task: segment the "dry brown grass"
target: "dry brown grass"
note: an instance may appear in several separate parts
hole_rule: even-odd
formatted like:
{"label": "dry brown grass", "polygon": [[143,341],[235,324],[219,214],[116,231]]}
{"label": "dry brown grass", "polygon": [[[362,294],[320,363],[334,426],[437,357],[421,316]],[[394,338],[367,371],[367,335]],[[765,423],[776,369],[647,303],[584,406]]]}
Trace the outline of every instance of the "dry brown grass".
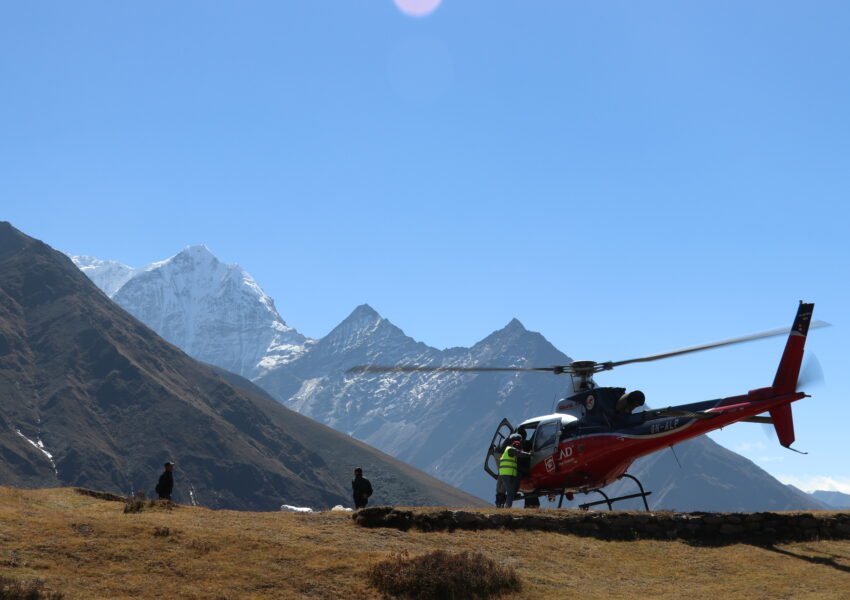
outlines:
{"label": "dry brown grass", "polygon": [[63,600],[63,594],[59,592],[48,592],[43,589],[43,582],[39,580],[29,581],[22,581],[0,576],[0,600]]}
{"label": "dry brown grass", "polygon": [[499,564],[514,568],[522,581],[522,597],[604,599],[641,596],[647,598],[848,598],[850,587],[850,541],[794,543],[768,549],[739,544],[720,548],[698,548],[679,542],[607,542],[564,535],[521,531],[447,532],[431,533],[359,528],[346,513],[246,513],[179,506],[171,510],[148,510],[124,515],[122,504],[80,495],[68,489],[30,490],[0,488],[0,575],[20,581],[43,580],[45,591],[63,592],[66,599],[113,598],[381,598],[368,582],[367,571],[376,563],[402,551],[414,556],[440,549],[481,552]]}

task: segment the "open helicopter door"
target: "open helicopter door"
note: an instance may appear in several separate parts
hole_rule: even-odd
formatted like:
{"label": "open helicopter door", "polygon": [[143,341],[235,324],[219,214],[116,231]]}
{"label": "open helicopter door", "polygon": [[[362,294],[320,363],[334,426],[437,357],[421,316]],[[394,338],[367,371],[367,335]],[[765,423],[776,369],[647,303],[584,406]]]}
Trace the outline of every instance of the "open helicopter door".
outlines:
{"label": "open helicopter door", "polygon": [[494,479],[498,479],[499,459],[504,449],[505,444],[508,437],[515,432],[515,429],[505,417],[498,426],[489,446],[485,460],[484,468],[487,473],[491,475]]}

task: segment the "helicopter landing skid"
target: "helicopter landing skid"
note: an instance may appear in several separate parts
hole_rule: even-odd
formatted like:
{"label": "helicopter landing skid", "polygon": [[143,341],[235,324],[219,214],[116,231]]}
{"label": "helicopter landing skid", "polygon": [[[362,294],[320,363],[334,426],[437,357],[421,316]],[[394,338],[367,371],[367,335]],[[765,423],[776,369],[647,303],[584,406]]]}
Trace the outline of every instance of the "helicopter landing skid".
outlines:
{"label": "helicopter landing skid", "polygon": [[[581,504],[578,508],[585,511],[594,506],[607,504],[609,510],[613,510],[613,504],[616,502],[636,498],[642,498],[646,511],[649,512],[648,503],[646,499],[652,492],[646,492],[641,483],[636,477],[628,474],[623,474],[620,478],[625,477],[631,479],[636,482],[640,490],[639,493],[632,494],[611,498],[600,489],[594,490],[603,496],[604,500],[597,501]],[[561,499],[562,503],[564,494],[562,492]],[[559,508],[561,504],[559,501]]]}

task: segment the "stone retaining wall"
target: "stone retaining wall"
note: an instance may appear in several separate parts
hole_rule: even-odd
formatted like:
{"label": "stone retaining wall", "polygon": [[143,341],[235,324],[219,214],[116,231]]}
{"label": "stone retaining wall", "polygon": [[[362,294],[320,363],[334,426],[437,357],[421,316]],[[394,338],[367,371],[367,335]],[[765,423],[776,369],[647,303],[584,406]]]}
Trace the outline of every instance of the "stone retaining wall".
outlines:
{"label": "stone retaining wall", "polygon": [[682,540],[700,544],[754,543],[759,544],[820,539],[850,539],[850,513],[681,513],[661,512],[649,513],[627,512],[592,512],[543,510],[488,513],[449,510],[439,511],[422,511],[402,510],[389,507],[374,507],[355,512],[352,517],[358,525],[366,527],[386,527],[404,530],[437,531],[502,529],[515,530],[534,530],[593,537],[606,540],[633,540],[637,539]]}
{"label": "stone retaining wall", "polygon": [[113,493],[88,489],[86,488],[73,488],[77,493],[83,495],[88,496],[107,501],[124,502],[126,498]]}

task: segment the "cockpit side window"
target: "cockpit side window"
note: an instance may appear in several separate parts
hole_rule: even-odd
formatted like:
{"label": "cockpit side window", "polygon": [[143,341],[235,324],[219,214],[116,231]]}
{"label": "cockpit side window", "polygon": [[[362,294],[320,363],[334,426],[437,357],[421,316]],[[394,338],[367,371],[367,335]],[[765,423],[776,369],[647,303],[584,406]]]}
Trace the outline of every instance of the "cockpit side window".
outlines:
{"label": "cockpit side window", "polygon": [[552,445],[555,443],[559,424],[558,422],[551,422],[549,423],[545,423],[538,426],[534,442],[534,450],[537,451]]}
{"label": "cockpit side window", "polygon": [[579,426],[579,421],[573,421],[563,426],[561,432],[561,440],[571,437],[573,437],[578,433],[579,429],[578,424]]}

